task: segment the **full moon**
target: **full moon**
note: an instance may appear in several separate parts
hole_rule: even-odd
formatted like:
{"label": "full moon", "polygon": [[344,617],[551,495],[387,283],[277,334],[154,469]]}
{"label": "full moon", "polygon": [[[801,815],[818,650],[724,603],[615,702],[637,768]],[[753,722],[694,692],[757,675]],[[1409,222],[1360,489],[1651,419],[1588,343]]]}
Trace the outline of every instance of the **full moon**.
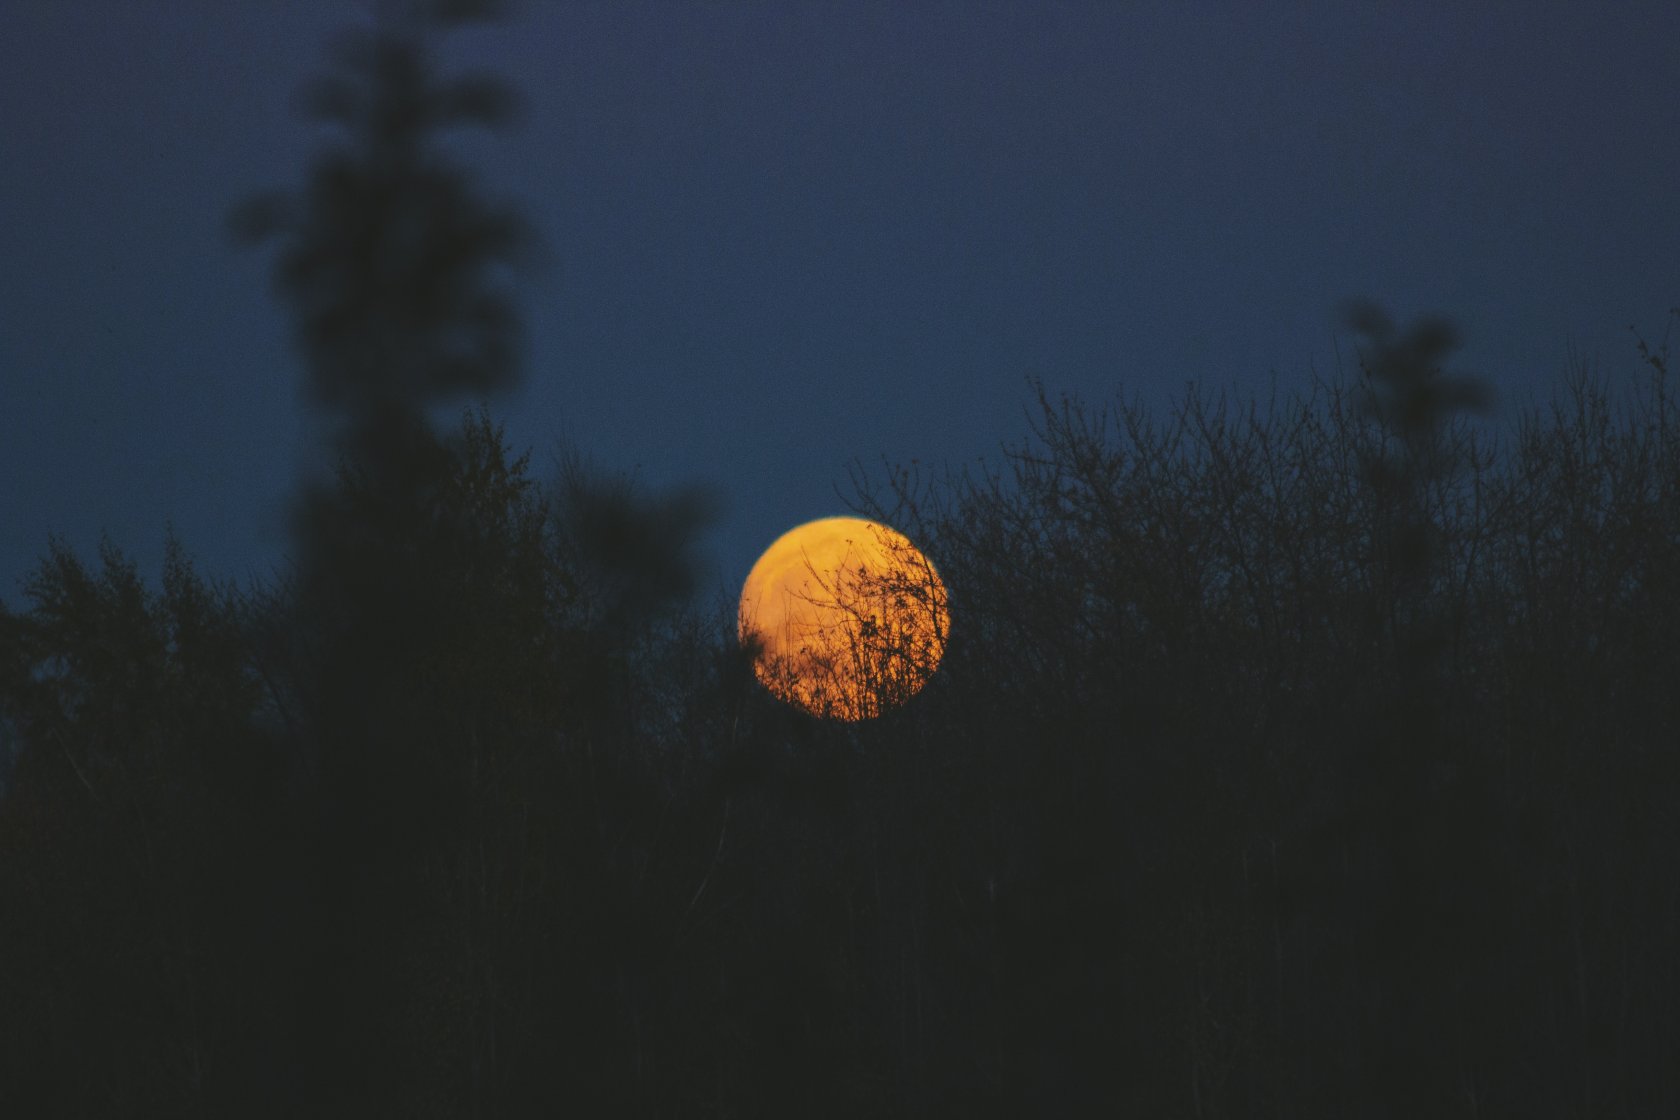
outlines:
{"label": "full moon", "polygon": [[904,535],[883,524],[857,517],[831,517],[805,523],[780,536],[755,563],[742,590],[739,619],[740,641],[753,652],[756,677],[774,696],[815,716],[851,721],[873,718],[906,702],[922,688],[937,669],[944,652],[949,628],[948,595],[933,565]]}

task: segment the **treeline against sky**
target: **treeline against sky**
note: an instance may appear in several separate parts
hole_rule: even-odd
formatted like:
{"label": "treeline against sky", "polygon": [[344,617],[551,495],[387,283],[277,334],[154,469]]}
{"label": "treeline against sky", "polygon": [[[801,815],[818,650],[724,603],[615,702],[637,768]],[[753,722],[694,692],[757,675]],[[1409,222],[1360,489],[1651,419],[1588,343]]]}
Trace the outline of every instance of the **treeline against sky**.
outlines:
{"label": "treeline against sky", "polygon": [[1615,387],[1576,369],[1546,408],[1489,416],[1476,382],[1451,375],[1452,329],[1435,321],[1401,329],[1361,307],[1359,373],[1264,402],[1192,392],[1168,414],[1040,396],[1032,429],[994,470],[930,478],[895,468],[854,478],[857,509],[901,528],[939,565],[954,617],[944,668],[909,705],[859,725],[813,721],[765,694],[736,642],[734,608],[697,598],[687,554],[706,512],[694,496],[659,498],[580,468],[540,481],[482,410],[440,435],[438,405],[511,383],[518,340],[506,274],[528,237],[435,153],[439,127],[501,117],[509,104],[492,83],[437,79],[415,25],[351,40],[308,104],[340,128],[301,192],[247,206],[242,228],[280,241],[277,273],[342,470],[298,492],[295,568],[266,586],[233,589],[202,578],[175,544],[154,587],[113,547],[91,562],[56,544],[0,623],[0,1068],[7,1111],[39,1116],[1414,1116],[1650,1117],[1680,1114],[1680,875],[1680,434],[1666,349],[1642,349],[1648,380]]}

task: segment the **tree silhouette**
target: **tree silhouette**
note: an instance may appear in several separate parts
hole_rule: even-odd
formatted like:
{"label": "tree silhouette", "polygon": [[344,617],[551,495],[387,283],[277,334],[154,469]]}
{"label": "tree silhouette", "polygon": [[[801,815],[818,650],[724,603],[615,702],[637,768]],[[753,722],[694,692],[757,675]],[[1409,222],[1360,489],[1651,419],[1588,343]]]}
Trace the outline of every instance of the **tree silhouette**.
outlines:
{"label": "tree silhouette", "polygon": [[0,810],[0,894],[6,899],[0,945],[5,1078],[17,1107],[42,1114],[100,1115],[151,1112],[194,1115],[244,1102],[249,1084],[280,1076],[275,995],[298,974],[286,940],[287,917],[273,913],[268,887],[293,832],[283,803],[284,761],[261,729],[261,695],[242,655],[242,619],[237,597],[203,583],[171,541],[160,594],[144,587],[133,564],[108,545],[93,572],[57,543],[26,587],[32,608],[21,616],[0,612],[0,650],[5,651],[0,711],[19,739],[17,765]]}
{"label": "tree silhouette", "polygon": [[506,1003],[495,950],[508,901],[497,892],[507,868],[461,866],[464,849],[507,837],[484,820],[535,745],[531,722],[551,715],[557,653],[549,633],[556,586],[543,509],[487,419],[471,420],[453,444],[432,434],[428,411],[465,393],[483,394],[512,384],[516,371],[518,324],[503,276],[528,240],[512,211],[487,205],[438,146],[443,129],[505,120],[512,97],[490,78],[443,79],[434,74],[427,42],[436,30],[485,13],[481,4],[391,14],[374,31],[345,38],[336,49],[336,69],[305,92],[305,111],[337,128],[300,195],[254,199],[235,218],[243,233],[282,238],[276,280],[294,315],[314,399],[338,425],[342,458],[336,485],[308,487],[298,505],[299,576],[286,608],[299,635],[286,682],[302,713],[317,813],[309,854],[307,913],[313,969],[300,995],[298,1030],[313,1107],[356,1115],[423,1101],[492,1101],[501,1087],[494,1043]]}

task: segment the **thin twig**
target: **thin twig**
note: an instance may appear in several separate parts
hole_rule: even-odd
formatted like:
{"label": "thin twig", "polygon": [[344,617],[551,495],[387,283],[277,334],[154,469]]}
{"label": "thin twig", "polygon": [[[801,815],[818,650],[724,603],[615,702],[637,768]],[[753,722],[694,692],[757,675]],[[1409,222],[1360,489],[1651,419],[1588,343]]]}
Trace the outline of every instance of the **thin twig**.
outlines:
{"label": "thin twig", "polygon": [[710,876],[716,868],[724,846],[730,807],[730,798],[725,799],[725,809],[721,825],[719,838],[711,864],[693,896],[684,916],[685,921],[692,912],[709,882]]}

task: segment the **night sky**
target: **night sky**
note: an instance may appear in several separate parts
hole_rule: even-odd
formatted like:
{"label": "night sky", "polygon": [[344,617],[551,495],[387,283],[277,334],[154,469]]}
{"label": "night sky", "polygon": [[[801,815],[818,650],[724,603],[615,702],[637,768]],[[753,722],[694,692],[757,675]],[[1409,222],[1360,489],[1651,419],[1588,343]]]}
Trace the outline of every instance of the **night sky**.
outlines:
{"label": "night sky", "polygon": [[[525,3],[508,23],[460,35],[447,57],[499,71],[526,99],[518,128],[459,146],[491,194],[518,202],[541,232],[549,263],[522,286],[529,338],[523,388],[490,404],[546,476],[562,443],[657,490],[700,483],[725,503],[708,542],[718,586],[736,587],[759,549],[793,523],[838,511],[848,462],[968,465],[1025,435],[1031,379],[1099,401],[1123,393],[1163,407],[1190,381],[1247,392],[1291,391],[1352,362],[1337,308],[1352,296],[1374,297],[1399,318],[1444,311],[1466,330],[1460,368],[1489,378],[1509,408],[1550,390],[1574,349],[1616,378],[1635,369],[1630,324],[1656,337],[1680,294],[1680,92],[1674,67],[1680,6],[1527,3],[1466,5],[1049,4],[642,4]],[[292,109],[332,30],[365,19],[369,4],[336,0],[6,1],[0,22],[0,597],[11,603],[54,532],[85,553],[106,533],[154,574],[169,522],[207,574],[242,580],[265,577],[287,554],[287,496],[320,453],[284,311],[270,295],[270,255],[229,240],[227,211],[255,190],[299,185],[316,137]]]}

